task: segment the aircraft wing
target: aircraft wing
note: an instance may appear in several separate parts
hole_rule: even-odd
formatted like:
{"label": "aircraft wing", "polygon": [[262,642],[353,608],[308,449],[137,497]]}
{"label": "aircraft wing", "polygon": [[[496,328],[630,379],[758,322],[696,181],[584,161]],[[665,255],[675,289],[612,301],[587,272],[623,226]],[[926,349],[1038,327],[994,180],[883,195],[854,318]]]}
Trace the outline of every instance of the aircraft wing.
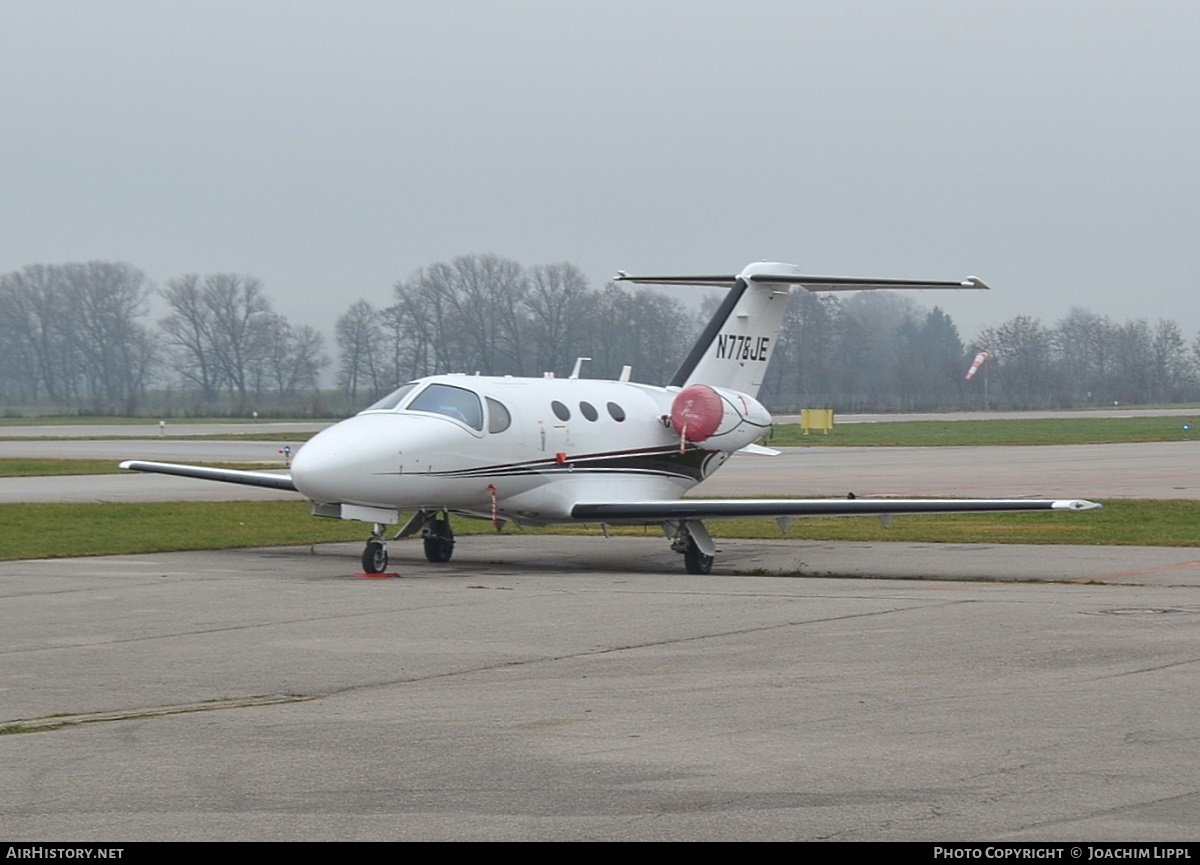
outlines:
{"label": "aircraft wing", "polygon": [[831,498],[827,499],[785,499],[763,500],[725,499],[688,499],[618,503],[580,503],[572,508],[572,518],[600,522],[716,519],[721,518],[874,515],[1062,510],[1078,511],[1103,507],[1097,503],[1080,499],[936,499]]}
{"label": "aircraft wing", "polygon": [[171,475],[292,491],[297,491],[289,474],[270,472],[237,470],[144,461],[124,461],[118,466],[123,469]]}

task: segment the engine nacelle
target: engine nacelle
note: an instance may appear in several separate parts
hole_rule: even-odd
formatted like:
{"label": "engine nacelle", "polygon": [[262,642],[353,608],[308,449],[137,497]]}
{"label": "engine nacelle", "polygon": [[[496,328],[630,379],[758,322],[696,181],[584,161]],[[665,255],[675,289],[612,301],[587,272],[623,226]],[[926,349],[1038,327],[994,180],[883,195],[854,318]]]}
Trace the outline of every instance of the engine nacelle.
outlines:
{"label": "engine nacelle", "polygon": [[754,442],[769,430],[773,422],[771,415],[756,399],[740,392],[703,384],[694,384],[680,391],[673,402],[670,415],[671,425],[683,440],[708,450],[732,453]]}

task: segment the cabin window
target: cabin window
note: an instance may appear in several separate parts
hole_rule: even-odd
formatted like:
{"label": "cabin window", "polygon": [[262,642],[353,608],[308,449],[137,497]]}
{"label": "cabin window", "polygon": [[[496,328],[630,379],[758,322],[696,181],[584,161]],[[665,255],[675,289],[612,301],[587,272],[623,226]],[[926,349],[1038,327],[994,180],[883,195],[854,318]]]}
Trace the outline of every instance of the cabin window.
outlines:
{"label": "cabin window", "polygon": [[441,384],[431,384],[407,406],[409,410],[427,412],[442,415],[462,422],[476,430],[483,431],[483,413],[479,397],[473,392],[462,388]]}
{"label": "cabin window", "polygon": [[613,419],[618,422],[623,422],[626,418],[625,412],[621,406],[613,402],[607,402],[607,408],[608,412]]}
{"label": "cabin window", "polygon": [[391,410],[396,408],[403,400],[407,396],[418,386],[416,382],[411,382],[402,386],[385,397],[363,410],[368,411]]}
{"label": "cabin window", "polygon": [[596,421],[598,418],[598,413],[594,406],[587,402],[581,402],[579,406],[581,412],[588,421]]}
{"label": "cabin window", "polygon": [[485,397],[488,410],[488,433],[499,433],[508,429],[511,424],[511,415],[505,406],[498,401],[489,397]]}
{"label": "cabin window", "polygon": [[566,405],[559,401],[556,400],[551,402],[551,408],[558,419],[565,422],[569,420],[571,415],[569,410]]}

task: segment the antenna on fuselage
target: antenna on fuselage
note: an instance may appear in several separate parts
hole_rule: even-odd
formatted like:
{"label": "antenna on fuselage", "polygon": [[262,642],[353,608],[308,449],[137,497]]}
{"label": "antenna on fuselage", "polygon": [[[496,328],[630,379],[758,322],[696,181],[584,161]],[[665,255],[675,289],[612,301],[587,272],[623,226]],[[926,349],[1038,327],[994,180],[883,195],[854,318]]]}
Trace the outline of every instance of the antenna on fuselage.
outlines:
{"label": "antenna on fuselage", "polygon": [[592,361],[592,358],[579,356],[576,360],[573,370],[569,378],[573,380],[579,378],[583,361]]}

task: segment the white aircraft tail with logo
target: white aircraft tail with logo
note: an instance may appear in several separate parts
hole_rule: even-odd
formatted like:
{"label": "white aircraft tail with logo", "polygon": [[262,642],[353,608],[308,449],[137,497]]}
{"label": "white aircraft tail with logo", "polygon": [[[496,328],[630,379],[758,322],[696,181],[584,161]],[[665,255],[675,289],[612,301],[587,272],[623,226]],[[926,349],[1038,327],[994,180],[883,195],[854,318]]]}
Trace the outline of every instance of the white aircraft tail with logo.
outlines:
{"label": "white aircraft tail with logo", "polygon": [[791,294],[794,290],[823,291],[848,291],[890,289],[986,289],[986,284],[974,277],[959,281],[927,281],[807,276],[800,274],[798,266],[782,263],[761,262],[748,265],[738,275],[635,277],[621,272],[615,279],[639,284],[696,285],[730,288],[729,292],[689,354],[668,384],[677,387],[704,384],[725,388],[756,396],[765,377],[769,361],[775,349]]}

